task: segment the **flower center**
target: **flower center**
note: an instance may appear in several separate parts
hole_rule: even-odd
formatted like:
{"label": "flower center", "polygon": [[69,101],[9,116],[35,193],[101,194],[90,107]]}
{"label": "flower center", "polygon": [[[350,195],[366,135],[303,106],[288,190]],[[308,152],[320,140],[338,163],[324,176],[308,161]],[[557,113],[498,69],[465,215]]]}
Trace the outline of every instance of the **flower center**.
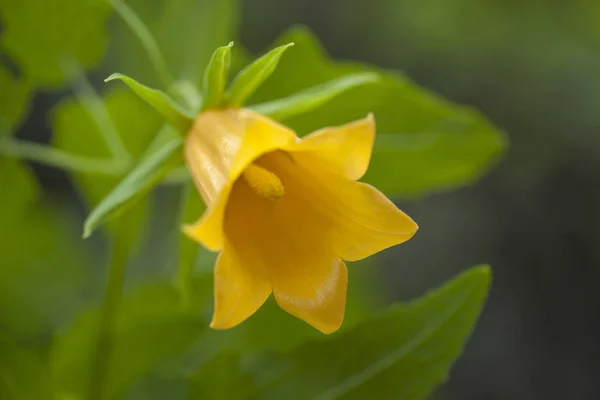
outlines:
{"label": "flower center", "polygon": [[243,176],[250,187],[257,195],[266,199],[274,201],[279,199],[284,195],[285,191],[283,184],[278,176],[272,172],[262,167],[255,164],[251,164],[243,171]]}

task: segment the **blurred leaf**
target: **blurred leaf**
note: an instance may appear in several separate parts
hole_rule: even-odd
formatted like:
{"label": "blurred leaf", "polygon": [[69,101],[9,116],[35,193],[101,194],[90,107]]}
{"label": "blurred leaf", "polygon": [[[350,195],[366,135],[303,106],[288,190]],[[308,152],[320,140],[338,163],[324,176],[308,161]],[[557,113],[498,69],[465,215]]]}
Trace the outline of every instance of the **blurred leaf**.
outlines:
{"label": "blurred leaf", "polygon": [[27,113],[30,99],[31,89],[30,84],[22,78],[16,78],[4,65],[0,64],[0,91],[0,136],[3,134],[10,134],[16,130]]}
{"label": "blurred leaf", "polygon": [[283,354],[260,365],[255,366],[255,370],[265,374],[264,388],[260,392],[260,399],[340,399],[365,399],[369,398],[422,399],[434,387],[444,381],[453,362],[459,355],[474,326],[486,298],[490,280],[490,269],[484,266],[474,268],[462,274],[441,288],[406,306],[395,306],[385,313],[357,325],[354,329],[314,343],[308,343],[287,354]]}
{"label": "blurred leaf", "polygon": [[69,56],[74,58],[81,67],[89,68],[101,59],[106,43],[105,23],[110,11],[110,3],[105,0],[81,0],[77,1],[65,0],[0,0],[0,18],[3,28],[0,40],[0,48],[10,56],[21,68],[22,75],[44,86],[56,86],[64,83],[65,78],[61,65],[62,57]]}
{"label": "blurred leaf", "polygon": [[[238,0],[175,0],[159,2],[149,2],[145,0],[128,0],[127,4],[136,12],[154,34],[170,70],[178,80],[186,80],[198,84],[202,81],[204,70],[215,48],[234,39],[237,26]],[[152,86],[157,86],[160,82],[149,64],[149,60],[138,40],[131,32],[130,28],[124,25],[122,21],[116,20],[112,33],[111,49],[114,54],[113,58],[118,61],[116,68]]]}
{"label": "blurred leaf", "polygon": [[73,217],[46,203],[38,203],[37,196],[39,189],[32,173],[25,165],[17,161],[0,158],[0,185],[2,192],[0,199],[0,243],[5,243],[0,254],[0,324],[3,330],[32,344],[42,340],[59,323],[78,307],[78,300],[83,281],[82,266],[86,262],[81,246],[73,247],[73,237],[65,223]]}
{"label": "blurred leaf", "polygon": [[142,196],[155,186],[160,180],[172,167],[173,156],[178,156],[177,150],[179,150],[184,140],[173,134],[168,140],[160,140],[160,146],[153,146],[137,165],[130,172],[90,213],[84,223],[84,230],[83,237],[86,238],[106,219],[122,212],[127,207],[131,206],[133,198]]}
{"label": "blurred leaf", "polygon": [[190,392],[188,398],[192,400],[208,399],[215,400],[244,399],[250,392],[254,390],[254,384],[250,375],[243,371],[240,364],[240,355],[233,351],[224,350],[211,360],[196,374],[190,380]]}
{"label": "blurred leaf", "polygon": [[275,48],[253,62],[240,72],[237,75],[229,88],[227,98],[227,104],[231,106],[240,106],[244,105],[246,101],[265,81],[275,70],[280,59],[286,49],[295,44],[291,42]]}
{"label": "blurred leaf", "polygon": [[139,83],[134,79],[115,72],[104,81],[107,82],[117,79],[123,81],[135,93],[143,100],[147,102],[152,108],[165,118],[172,124],[183,134],[187,133],[193,122],[193,116],[189,112],[185,110],[165,93],[159,90],[148,87]]}
{"label": "blurred leaf", "polygon": [[34,202],[37,198],[39,190],[38,185],[33,174],[27,166],[19,161],[7,159],[0,156],[0,183],[3,193],[0,197],[0,214],[2,217],[2,224],[0,224],[0,228],[10,226],[12,221],[20,218],[25,212],[29,211]]}
{"label": "blurred leaf", "polygon": [[[153,112],[151,108],[130,91],[126,89],[113,89],[103,96],[107,111],[126,148],[136,161],[139,161],[163,125],[160,117]],[[111,154],[96,123],[90,115],[82,105],[71,100],[67,100],[60,104],[54,109],[53,120],[53,142],[54,146],[82,156],[111,159]],[[73,174],[73,180],[90,209],[94,208],[125,176],[94,176],[83,174]],[[139,223],[132,225],[132,241],[135,233],[134,225],[139,228],[145,219],[147,200],[136,207],[134,212],[138,213]]]}
{"label": "blurred leaf", "polygon": [[203,82],[204,101],[203,108],[217,107],[222,102],[228,78],[228,76],[231,60],[231,48],[234,46],[232,41],[228,45],[217,48],[213,54],[205,72]]}
{"label": "blurred leaf", "polygon": [[[204,281],[197,281],[197,290],[193,308],[183,308],[180,295],[171,284],[155,284],[143,286],[125,297],[118,313],[114,326],[105,392],[108,398],[120,397],[135,380],[148,373],[162,363],[174,358],[183,352],[207,330],[208,324],[202,311],[206,298],[207,291],[202,288],[206,285]],[[60,393],[76,396],[84,394],[89,384],[93,384],[93,377],[89,377],[99,318],[99,309],[93,309],[81,315],[68,330],[56,338],[51,350],[50,361],[53,378]]]}
{"label": "blurred leaf", "polygon": [[171,70],[176,73],[176,77],[200,83],[203,76],[203,72],[215,48],[232,40],[237,27],[238,7],[238,0],[178,0],[167,3],[164,14],[157,29],[159,42],[164,50]]}
{"label": "blurred leaf", "polygon": [[252,109],[261,114],[266,115],[276,120],[284,120],[288,118],[309,112],[332,100],[337,96],[352,88],[366,84],[376,82],[378,78],[376,74],[372,73],[358,73],[347,75],[301,91],[284,98],[271,101],[250,106]]}
{"label": "blurred leaf", "polygon": [[0,335],[0,395],[6,394],[1,399],[12,400],[26,400],[30,399],[41,400],[54,400],[54,395],[49,376],[40,360],[34,355],[19,347],[10,339],[4,335]]}
{"label": "blurred leaf", "polygon": [[381,78],[375,83],[360,86],[342,93],[332,101],[322,105],[309,114],[287,118],[285,123],[303,134],[328,126],[340,125],[356,119],[363,118],[370,112],[374,112],[378,133],[387,135],[382,139],[378,139],[372,158],[372,164],[363,180],[377,186],[389,194],[400,195],[414,195],[464,184],[482,175],[506,148],[505,137],[478,113],[468,108],[458,107],[419,87],[402,75],[354,63],[335,63],[328,58],[315,37],[305,29],[294,29],[279,39],[278,43],[295,42],[294,50],[284,57],[271,77],[257,91],[251,103],[263,102],[286,96],[349,74],[370,71],[376,72]]}

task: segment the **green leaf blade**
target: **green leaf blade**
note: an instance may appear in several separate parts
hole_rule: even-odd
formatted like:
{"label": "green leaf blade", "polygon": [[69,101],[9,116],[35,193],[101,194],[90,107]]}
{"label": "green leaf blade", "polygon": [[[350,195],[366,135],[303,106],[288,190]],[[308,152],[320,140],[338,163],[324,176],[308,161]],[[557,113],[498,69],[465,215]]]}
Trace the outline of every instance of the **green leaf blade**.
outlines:
{"label": "green leaf blade", "polygon": [[377,82],[378,78],[377,74],[369,72],[365,72],[346,75],[319,85],[314,86],[284,98],[251,106],[252,109],[259,113],[280,121],[309,112],[332,100],[346,91],[365,84]]}
{"label": "green leaf blade", "polygon": [[235,107],[242,106],[246,101],[271,75],[275,70],[285,50],[294,45],[291,41],[290,43],[280,46],[270,51],[266,54],[253,62],[238,74],[231,85],[228,96],[228,105]]}
{"label": "green leaf blade", "polygon": [[468,107],[458,106],[415,84],[404,75],[353,62],[337,62],[330,59],[316,37],[305,28],[295,28],[282,36],[275,45],[294,41],[294,51],[282,58],[273,74],[256,92],[252,98],[257,103],[270,101],[275,98],[282,98],[349,74],[369,72],[376,73],[380,79],[371,84],[363,85],[339,94],[334,100],[322,104],[305,115],[289,116],[284,123],[302,135],[329,126],[341,125],[363,117],[372,112],[375,117],[378,133],[397,137],[393,146],[382,146],[380,141],[374,148],[370,167],[363,181],[380,187],[387,195],[409,197],[445,190],[470,183],[490,170],[507,148],[507,140],[505,134],[477,112]]}
{"label": "green leaf blade", "polygon": [[170,159],[174,155],[179,155],[175,152],[181,147],[183,140],[173,134],[173,136],[164,142],[160,139],[156,139],[161,142],[160,146],[156,145],[150,147],[148,154],[90,213],[84,222],[84,229],[83,238],[89,237],[92,233],[101,223],[112,215],[124,210],[125,206],[130,206],[135,199],[148,191],[168,172]]}
{"label": "green leaf blade", "polygon": [[165,93],[159,90],[148,87],[138,82],[132,78],[119,73],[114,73],[104,80],[107,82],[114,80],[121,80],[135,93],[152,107],[156,111],[168,120],[172,124],[183,134],[187,133],[193,122],[193,116],[188,112],[184,110],[173,100]]}
{"label": "green leaf blade", "polygon": [[16,2],[11,0],[0,0],[0,23],[3,27],[0,46],[13,61],[20,66],[24,73],[36,86],[53,88],[63,85],[67,78],[62,68],[61,63],[64,56],[73,57],[85,70],[100,61],[107,43],[105,23],[111,12],[110,2],[103,0],[85,0],[74,2],[70,0],[25,0]]}
{"label": "green leaf blade", "polygon": [[231,49],[233,46],[233,42],[230,42],[227,46],[223,46],[216,49],[212,56],[210,61],[205,71],[203,82],[204,101],[203,108],[205,109],[219,106],[222,101],[226,87],[229,69],[231,61]]}
{"label": "green leaf blade", "polygon": [[260,393],[263,399],[274,399],[286,394],[286,398],[345,399],[384,398],[421,399],[437,385],[444,381],[452,364],[461,352],[465,343],[471,332],[486,299],[491,277],[489,266],[474,267],[456,278],[441,288],[406,306],[395,306],[383,314],[357,325],[354,329],[321,341],[307,344],[271,363],[272,371],[276,371]]}

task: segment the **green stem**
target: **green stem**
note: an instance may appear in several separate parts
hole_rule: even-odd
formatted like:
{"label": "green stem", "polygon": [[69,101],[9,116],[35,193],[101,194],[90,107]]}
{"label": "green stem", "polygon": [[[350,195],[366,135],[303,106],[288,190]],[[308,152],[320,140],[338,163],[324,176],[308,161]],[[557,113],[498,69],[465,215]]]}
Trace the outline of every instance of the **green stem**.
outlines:
{"label": "green stem", "polygon": [[17,140],[15,139],[7,138],[0,140],[0,154],[5,156],[18,158],[43,164],[73,172],[97,175],[118,176],[122,174],[126,169],[127,165],[121,162],[108,159],[89,158],[72,154],[59,149],[36,143]]}
{"label": "green stem", "polygon": [[98,127],[113,158],[129,163],[133,162],[133,158],[123,143],[116,127],[115,126],[103,100],[90,83],[85,76],[83,72],[76,62],[72,60],[67,60],[63,63],[65,69],[73,79],[74,93],[83,106],[90,115]]}
{"label": "green stem", "polygon": [[167,65],[158,45],[155,39],[149,29],[133,10],[121,0],[109,0],[117,13],[132,30],[138,38],[147,53],[158,76],[165,88],[169,88],[173,82],[173,78],[168,71]]}
{"label": "green stem", "polygon": [[168,173],[162,181],[163,184],[168,184],[177,185],[189,182],[190,180],[190,175],[188,170],[185,166],[183,167],[179,167],[175,169]]}
{"label": "green stem", "polygon": [[[192,290],[194,274],[199,251],[200,249],[199,244],[195,242],[182,232],[178,235],[179,241],[177,284],[181,291],[184,306],[189,305],[190,295]],[[193,182],[190,180],[181,188],[181,195],[180,216],[179,220],[182,224],[191,223],[198,219],[203,211],[204,205]]]}
{"label": "green stem", "polygon": [[123,286],[130,252],[129,245],[126,235],[129,234],[126,215],[115,237],[114,245],[109,263],[108,278],[104,302],[100,317],[99,327],[92,367],[91,374],[88,397],[91,400],[100,400],[107,397],[106,388],[106,379],[109,368],[113,350],[112,341],[115,323],[123,293]]}

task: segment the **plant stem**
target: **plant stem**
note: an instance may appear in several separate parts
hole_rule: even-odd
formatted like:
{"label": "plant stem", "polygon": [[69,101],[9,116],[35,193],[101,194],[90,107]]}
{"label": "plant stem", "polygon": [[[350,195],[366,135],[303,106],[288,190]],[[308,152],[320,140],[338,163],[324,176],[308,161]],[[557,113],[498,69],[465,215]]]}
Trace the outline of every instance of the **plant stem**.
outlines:
{"label": "plant stem", "polygon": [[115,321],[118,314],[118,309],[121,302],[126,269],[130,253],[129,242],[125,236],[129,234],[126,214],[121,222],[120,226],[115,237],[114,245],[109,263],[108,278],[104,302],[100,317],[98,328],[98,333],[92,367],[88,398],[91,400],[100,400],[107,397],[106,388],[106,380],[112,355],[112,340],[114,331]]}
{"label": "plant stem", "polygon": [[90,158],[72,154],[59,149],[53,148],[46,145],[9,138],[0,139],[0,154],[5,156],[18,158],[43,164],[73,172],[97,175],[119,176],[126,170],[127,166],[122,162],[109,159]]}
{"label": "plant stem", "polygon": [[[177,281],[177,285],[181,291],[184,307],[189,306],[190,294],[192,289],[194,273],[197,259],[200,248],[199,244],[190,239],[182,232],[178,233],[179,243]],[[193,182],[190,179],[181,189],[181,200],[179,220],[181,224],[190,223],[199,218],[204,208],[204,205]]]}
{"label": "plant stem", "polygon": [[158,76],[165,88],[169,88],[173,82],[173,78],[168,71],[167,65],[158,45],[150,30],[134,11],[126,4],[120,0],[109,0],[117,13],[132,30],[141,42],[151,61],[151,63],[155,69]]}
{"label": "plant stem", "polygon": [[133,158],[125,146],[117,129],[115,126],[103,100],[85,76],[83,72],[77,63],[71,59],[67,59],[63,64],[66,71],[72,79],[75,95],[92,118],[96,124],[106,144],[114,159],[122,160],[125,163],[133,163]]}

